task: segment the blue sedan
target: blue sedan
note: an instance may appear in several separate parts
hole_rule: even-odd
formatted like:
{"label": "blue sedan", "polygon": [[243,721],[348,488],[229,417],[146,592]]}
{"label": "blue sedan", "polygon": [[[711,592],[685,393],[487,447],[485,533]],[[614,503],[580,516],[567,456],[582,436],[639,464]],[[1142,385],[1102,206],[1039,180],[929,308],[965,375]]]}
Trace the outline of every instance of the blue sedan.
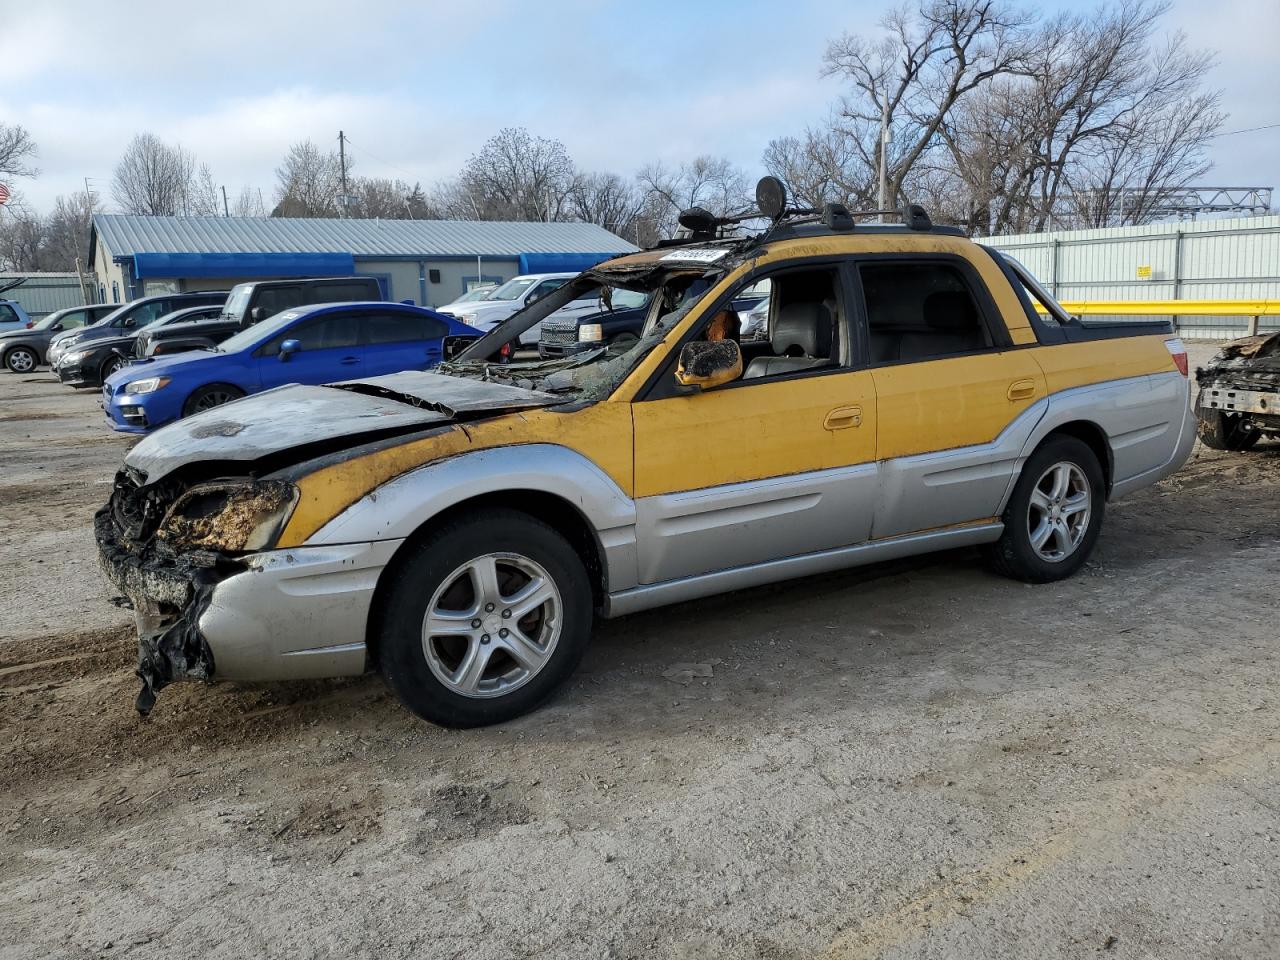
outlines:
{"label": "blue sedan", "polygon": [[449,316],[412,305],[382,302],[311,305],[284,311],[227,339],[214,349],[188,352],[133,362],[108,378],[103,387],[105,412],[115,430],[143,434],[170,422],[247,395],[291,383],[316,384],[430,368],[483,333]]}

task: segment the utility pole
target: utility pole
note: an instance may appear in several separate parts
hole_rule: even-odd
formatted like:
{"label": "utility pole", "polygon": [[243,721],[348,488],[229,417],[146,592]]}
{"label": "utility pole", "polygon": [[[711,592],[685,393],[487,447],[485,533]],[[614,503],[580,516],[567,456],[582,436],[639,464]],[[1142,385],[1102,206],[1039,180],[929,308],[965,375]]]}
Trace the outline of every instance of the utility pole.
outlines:
{"label": "utility pole", "polygon": [[226,188],[223,184],[221,188],[224,204],[224,218],[229,218],[229,212]]}
{"label": "utility pole", "polygon": [[[879,187],[878,206],[881,211],[887,211],[890,206],[887,161],[887,151],[891,136],[889,125],[889,108],[887,91],[882,104],[880,131],[879,162]],[[888,213],[882,212],[879,218],[880,222],[888,223]]]}
{"label": "utility pole", "polygon": [[344,132],[339,130],[340,166],[341,193],[340,202],[340,216],[345,217],[347,213],[347,183],[345,153],[345,139]]}

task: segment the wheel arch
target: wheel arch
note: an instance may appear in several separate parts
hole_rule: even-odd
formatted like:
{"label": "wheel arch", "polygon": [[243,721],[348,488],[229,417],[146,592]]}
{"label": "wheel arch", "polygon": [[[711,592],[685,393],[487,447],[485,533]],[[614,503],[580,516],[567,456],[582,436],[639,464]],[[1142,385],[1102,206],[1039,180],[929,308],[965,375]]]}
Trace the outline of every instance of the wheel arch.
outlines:
{"label": "wheel arch", "polygon": [[430,540],[440,528],[461,517],[499,508],[522,513],[541,521],[565,537],[582,560],[591,585],[593,606],[598,609],[603,603],[608,587],[605,552],[596,529],[581,510],[563,496],[540,489],[513,488],[478,494],[461,500],[445,508],[422,523],[406,537],[379,574],[369,608],[365,639],[369,663],[375,667],[378,662],[378,646],[386,595],[397,571],[423,542]]}
{"label": "wheel arch", "polygon": [[1056,436],[1067,436],[1076,438],[1087,445],[1097,457],[1103,472],[1107,495],[1110,496],[1114,483],[1114,453],[1106,433],[1102,427],[1093,421],[1077,419],[1056,426],[1041,438],[1031,453]]}
{"label": "wheel arch", "polygon": [[200,393],[205,390],[216,387],[226,387],[239,395],[237,399],[247,396],[249,392],[242,387],[229,381],[216,380],[201,384],[189,391],[182,404],[182,416],[189,416],[188,408],[192,400]]}

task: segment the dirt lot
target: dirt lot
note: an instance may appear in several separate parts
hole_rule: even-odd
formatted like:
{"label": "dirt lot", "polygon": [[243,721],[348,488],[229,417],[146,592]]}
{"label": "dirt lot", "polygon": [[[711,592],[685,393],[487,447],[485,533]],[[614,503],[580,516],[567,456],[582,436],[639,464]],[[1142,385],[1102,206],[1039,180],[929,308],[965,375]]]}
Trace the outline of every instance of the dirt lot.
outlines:
{"label": "dirt lot", "polygon": [[74,395],[42,375],[24,378],[0,374],[0,562],[5,570],[0,632],[0,957],[646,957],[1274,957],[1280,938],[1280,720],[1275,591],[1280,580],[1280,446],[1241,456],[1201,451],[1176,477],[1110,507],[1096,558],[1071,582],[1034,589],[985,574],[968,551],[717,598],[605,624],[575,681],[546,709],[505,727],[458,734],[415,722],[374,679],[247,688],[182,686],[165,691],[149,721],[134,715],[133,647],[125,613],[111,606],[92,560],[89,519],[128,443],[101,425],[94,395]]}

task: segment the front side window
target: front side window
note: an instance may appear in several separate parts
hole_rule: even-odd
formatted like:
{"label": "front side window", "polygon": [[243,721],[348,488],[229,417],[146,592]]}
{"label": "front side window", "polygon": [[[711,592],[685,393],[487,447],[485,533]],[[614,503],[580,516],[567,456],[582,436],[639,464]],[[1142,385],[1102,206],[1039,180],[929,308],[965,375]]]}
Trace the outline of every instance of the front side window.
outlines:
{"label": "front side window", "polygon": [[531,278],[516,278],[505,283],[494,291],[488,299],[493,300],[510,301],[522,296],[535,281]]}
{"label": "front side window", "polygon": [[[839,365],[840,332],[843,328],[839,276],[836,268],[822,268],[791,271],[771,276],[767,281],[753,280],[749,289],[752,293],[763,288],[769,292],[771,318],[763,344],[753,344],[743,353],[749,358],[743,376],[744,380],[783,375]],[[748,318],[734,311],[740,341],[744,323]],[[739,301],[749,298],[746,290],[737,292],[734,299]]]}
{"label": "front side window", "polygon": [[276,355],[279,351],[279,346],[284,340],[295,339],[300,341],[302,351],[309,351],[355,347],[359,341],[360,316],[349,313],[336,313],[325,315],[297,325],[277,335],[261,351],[262,355]]}
{"label": "front side window", "polygon": [[126,317],[121,317],[118,325],[124,326],[129,319],[133,322],[128,325],[136,328],[140,328],[150,323],[167,312],[166,301],[161,300],[144,303]]}
{"label": "front side window", "polygon": [[88,315],[86,311],[77,310],[69,312],[62,317],[59,322],[64,330],[68,330],[78,328],[84,326],[88,320]]}
{"label": "front side window", "polygon": [[373,313],[365,315],[366,333],[366,342],[371,345],[439,339],[447,333],[447,324],[433,318],[397,312]]}
{"label": "front side window", "polygon": [[992,348],[992,341],[976,301],[960,269],[949,263],[913,262],[861,263],[859,269],[866,309],[871,363],[875,365],[915,361],[977,352]]}
{"label": "front side window", "polygon": [[280,287],[271,287],[260,290],[254,306],[255,311],[261,309],[263,319],[268,318],[283,310],[302,305],[305,299],[301,285],[292,285]]}

